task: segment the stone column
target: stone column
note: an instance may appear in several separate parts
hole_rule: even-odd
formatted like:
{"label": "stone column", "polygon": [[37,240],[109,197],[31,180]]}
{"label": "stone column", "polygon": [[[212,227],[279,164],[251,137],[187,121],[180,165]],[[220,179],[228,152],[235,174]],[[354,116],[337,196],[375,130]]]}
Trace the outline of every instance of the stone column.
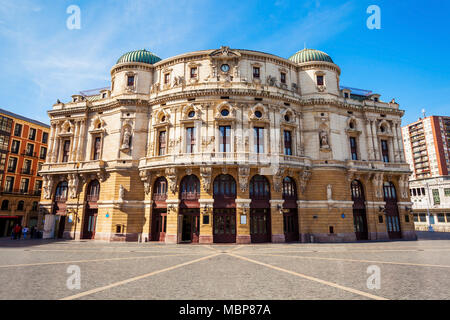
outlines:
{"label": "stone column", "polygon": [[395,122],[393,122],[391,128],[392,126],[393,138],[393,145],[394,151],[393,149],[395,163],[396,162],[400,162],[399,158],[400,156],[400,149],[398,136],[397,125]]}
{"label": "stone column", "polygon": [[85,122],[84,118],[81,122],[80,126],[81,126],[79,134],[79,141],[78,145],[77,156],[75,161],[81,161],[85,160],[83,159],[85,144]]}
{"label": "stone column", "polygon": [[146,242],[151,241],[152,214],[152,209],[153,201],[148,199],[150,197],[146,196],[147,199],[144,202],[144,216],[143,229],[142,233],[141,242]]}
{"label": "stone column", "polygon": [[170,199],[166,200],[167,206],[167,226],[165,240],[166,243],[176,244],[180,241],[179,236],[181,226],[179,222],[179,217],[182,217],[178,214],[179,210],[180,199]]}
{"label": "stone column", "polygon": [[57,162],[58,152],[58,145],[59,139],[58,137],[60,124],[58,122],[55,124],[55,128],[54,141],[52,147],[52,157],[51,162],[53,163]]}
{"label": "stone column", "polygon": [[368,152],[368,160],[375,160],[375,155],[374,144],[371,127],[371,121],[368,119],[366,119],[366,137]]}
{"label": "stone column", "polygon": [[285,238],[283,226],[283,213],[282,211],[284,200],[280,199],[275,199],[277,200],[270,200],[271,212],[271,235],[272,243],[283,243],[285,242]]}
{"label": "stone column", "polygon": [[77,160],[76,158],[77,148],[77,144],[79,132],[79,129],[78,122],[75,122],[75,126],[74,133],[71,143],[70,153],[69,162],[73,162]]}
{"label": "stone column", "polygon": [[374,160],[378,160],[377,161],[381,160],[381,155],[379,149],[377,131],[376,120],[373,120],[372,123],[372,132],[374,147],[375,157],[374,155]]}
{"label": "stone column", "polygon": [[[200,207],[200,228],[199,243],[213,243],[213,209],[214,199],[199,199]],[[203,224],[204,220],[204,216],[209,215],[209,220],[207,224]]]}
{"label": "stone column", "polygon": [[250,207],[251,199],[236,199],[236,229],[237,229],[236,242],[238,244],[246,244],[251,243],[250,226]]}
{"label": "stone column", "polygon": [[53,149],[53,145],[55,140],[54,134],[55,136],[55,125],[52,121],[51,126],[51,128],[49,136],[48,150],[47,155],[48,162],[52,162],[53,152],[52,154]]}
{"label": "stone column", "polygon": [[404,149],[403,138],[401,128],[401,123],[397,121],[396,126],[397,133],[399,148],[399,161],[402,162],[406,162],[404,153]]}

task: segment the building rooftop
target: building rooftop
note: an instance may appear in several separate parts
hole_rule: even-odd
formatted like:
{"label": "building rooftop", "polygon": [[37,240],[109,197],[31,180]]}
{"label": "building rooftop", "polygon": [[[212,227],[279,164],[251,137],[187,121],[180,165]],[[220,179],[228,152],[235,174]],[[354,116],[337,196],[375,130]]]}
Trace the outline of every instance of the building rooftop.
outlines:
{"label": "building rooftop", "polygon": [[50,126],[49,125],[39,121],[19,115],[15,113],[0,108],[0,114],[3,114],[9,116],[25,121],[41,126],[48,128],[50,128]]}

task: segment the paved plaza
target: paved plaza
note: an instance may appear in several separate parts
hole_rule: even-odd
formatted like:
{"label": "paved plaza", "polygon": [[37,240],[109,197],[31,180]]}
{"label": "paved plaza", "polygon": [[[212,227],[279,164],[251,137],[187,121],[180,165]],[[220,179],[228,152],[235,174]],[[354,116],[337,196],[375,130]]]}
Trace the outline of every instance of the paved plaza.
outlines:
{"label": "paved plaza", "polygon": [[[286,299],[290,300],[329,299],[427,299],[450,300],[450,236],[446,234],[419,233],[419,241],[378,242],[339,244],[272,244],[250,245],[168,245],[157,243],[112,243],[88,241],[57,241],[0,239],[0,299],[173,299],[222,299],[271,300]],[[379,270],[379,289],[376,288],[377,281],[367,281],[378,274],[374,270]]]}

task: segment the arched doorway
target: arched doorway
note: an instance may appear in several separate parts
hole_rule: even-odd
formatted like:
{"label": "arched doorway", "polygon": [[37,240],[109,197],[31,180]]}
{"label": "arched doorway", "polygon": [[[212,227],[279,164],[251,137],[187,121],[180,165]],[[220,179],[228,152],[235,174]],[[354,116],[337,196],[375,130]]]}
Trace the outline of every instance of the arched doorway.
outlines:
{"label": "arched doorway", "polygon": [[167,198],[168,183],[165,177],[160,177],[154,182],[153,195],[152,221],[151,240],[154,241],[165,241],[165,238],[167,226],[167,206],[166,202]]}
{"label": "arched doorway", "polygon": [[357,240],[368,240],[368,232],[366,211],[364,190],[361,182],[355,179],[351,184],[351,190],[353,205],[353,211],[354,229]]}
{"label": "arched doorway", "polygon": [[83,228],[82,239],[95,239],[96,224],[98,215],[98,205],[97,203],[99,198],[100,188],[100,183],[96,180],[92,180],[89,184],[86,189],[85,210],[84,223]]}
{"label": "arched doorway", "polygon": [[188,242],[197,243],[199,242],[200,224],[200,207],[199,203],[200,193],[200,182],[196,175],[188,175],[183,178],[180,183],[180,196],[179,227],[181,242]]}
{"label": "arched doorway", "polygon": [[53,208],[53,214],[56,215],[55,220],[55,230],[54,235],[58,238],[63,238],[65,226],[66,214],[66,205],[68,190],[68,185],[67,181],[63,181],[58,184],[56,188],[55,193]]}
{"label": "arched doorway", "polygon": [[251,179],[249,188],[250,190],[251,205],[250,212],[250,223],[251,243],[257,243],[270,242],[271,240],[270,200],[270,184],[266,177],[260,175],[256,175]]}
{"label": "arched doorway", "polygon": [[294,179],[290,177],[285,177],[283,180],[283,201],[284,199],[283,208],[283,226],[285,238],[285,242],[294,242],[299,240],[298,210],[297,203],[297,191],[296,184]]}
{"label": "arched doorway", "polygon": [[213,239],[214,243],[232,243],[236,242],[236,206],[235,202],[236,196],[236,183],[234,178],[230,175],[225,175],[223,174],[216,177],[213,184],[214,204],[213,227]]}
{"label": "arched doorway", "polygon": [[399,212],[397,202],[397,195],[395,187],[392,182],[385,182],[383,186],[384,196],[384,200],[386,203],[385,212],[388,235],[390,239],[401,239],[401,229],[400,225]]}

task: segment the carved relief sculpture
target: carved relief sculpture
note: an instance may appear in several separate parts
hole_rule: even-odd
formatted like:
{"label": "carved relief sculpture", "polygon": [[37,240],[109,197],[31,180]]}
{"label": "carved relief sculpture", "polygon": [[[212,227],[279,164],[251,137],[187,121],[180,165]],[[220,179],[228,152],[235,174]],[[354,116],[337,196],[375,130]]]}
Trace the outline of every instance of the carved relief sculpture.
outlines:
{"label": "carved relief sculpture", "polygon": [[212,168],[210,167],[201,167],[200,170],[200,174],[202,181],[203,188],[205,192],[209,192],[211,186],[211,182]]}
{"label": "carved relief sculpture", "polygon": [[241,192],[245,192],[247,190],[249,181],[250,169],[249,167],[239,167],[238,172],[238,176],[239,184]]}

